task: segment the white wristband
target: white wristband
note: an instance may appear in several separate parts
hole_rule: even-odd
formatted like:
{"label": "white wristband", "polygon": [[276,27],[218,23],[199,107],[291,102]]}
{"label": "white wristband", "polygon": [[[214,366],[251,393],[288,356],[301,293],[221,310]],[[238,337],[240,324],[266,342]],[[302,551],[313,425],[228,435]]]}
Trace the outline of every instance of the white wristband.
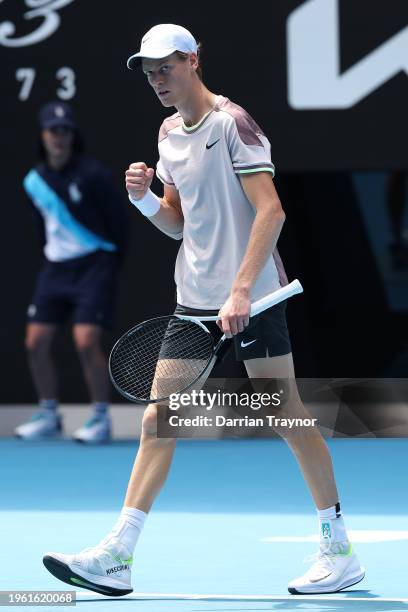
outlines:
{"label": "white wristband", "polygon": [[134,200],[129,194],[129,200],[144,216],[149,217],[154,216],[159,210],[161,205],[160,202],[160,198],[157,196],[149,189],[143,198],[139,200]]}

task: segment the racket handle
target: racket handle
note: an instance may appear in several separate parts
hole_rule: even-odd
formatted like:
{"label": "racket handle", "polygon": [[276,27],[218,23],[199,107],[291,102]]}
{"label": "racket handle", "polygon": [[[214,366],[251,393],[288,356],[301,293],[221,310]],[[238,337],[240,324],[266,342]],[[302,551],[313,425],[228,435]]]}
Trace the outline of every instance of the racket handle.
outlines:
{"label": "racket handle", "polygon": [[291,297],[296,294],[303,292],[302,284],[296,279],[287,285],[280,288],[257,301],[252,304],[251,309],[250,316],[252,317],[264,311],[280,302],[285,300]]}
{"label": "racket handle", "polygon": [[[252,304],[251,308],[250,317],[252,317],[260,313],[274,305],[289,298],[294,295],[303,292],[302,284],[296,279],[289,284],[269,294]],[[220,318],[217,316],[205,316],[175,315],[180,319],[200,321],[201,322],[212,321],[216,321]]]}

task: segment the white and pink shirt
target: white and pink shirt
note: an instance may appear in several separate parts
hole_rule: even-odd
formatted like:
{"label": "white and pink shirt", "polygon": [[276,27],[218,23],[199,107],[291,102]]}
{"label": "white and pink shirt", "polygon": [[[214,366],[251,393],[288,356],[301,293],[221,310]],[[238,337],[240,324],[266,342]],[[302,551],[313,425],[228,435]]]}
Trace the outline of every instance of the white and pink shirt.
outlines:
{"label": "white and pink shirt", "polygon": [[[256,172],[270,172],[274,177],[274,166],[271,161],[270,143],[259,127],[246,111],[223,96],[218,96],[215,107],[195,126],[189,127],[185,126],[179,112],[163,121],[159,135],[159,150],[160,158],[157,165],[157,175],[163,183],[173,185],[179,191],[184,219],[183,240],[176,260],[175,277],[177,288],[177,302],[182,305],[199,309],[219,309],[229,296],[231,288],[244,256],[256,211],[246,196],[238,176]],[[288,282],[277,249],[268,258],[252,289],[251,302],[259,299]]]}

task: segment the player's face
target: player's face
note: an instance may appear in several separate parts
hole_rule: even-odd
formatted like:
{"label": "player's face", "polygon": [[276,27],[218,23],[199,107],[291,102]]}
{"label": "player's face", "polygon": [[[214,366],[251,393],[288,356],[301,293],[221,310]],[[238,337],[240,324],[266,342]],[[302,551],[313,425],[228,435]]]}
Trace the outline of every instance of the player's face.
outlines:
{"label": "player's face", "polygon": [[155,60],[144,58],[142,61],[142,67],[143,71],[147,77],[149,83],[164,106],[167,107],[176,106],[185,100],[189,92],[194,74],[194,70],[192,66],[195,58],[194,54],[186,60],[182,60],[174,53],[166,58]]}
{"label": "player's face", "polygon": [[57,127],[50,129],[44,129],[42,132],[42,141],[47,154],[54,157],[66,157],[71,153],[74,135],[72,130],[62,127]]}

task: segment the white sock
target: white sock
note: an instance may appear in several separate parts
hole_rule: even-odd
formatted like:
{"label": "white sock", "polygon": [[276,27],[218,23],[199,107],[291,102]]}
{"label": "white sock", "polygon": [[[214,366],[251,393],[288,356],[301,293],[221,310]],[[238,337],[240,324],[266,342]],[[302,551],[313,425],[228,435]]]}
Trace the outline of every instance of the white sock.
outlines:
{"label": "white sock", "polygon": [[50,412],[54,412],[57,410],[58,406],[58,400],[54,398],[50,399],[41,398],[39,401],[39,408],[42,410],[49,410]]}
{"label": "white sock", "polygon": [[349,542],[345,526],[343,517],[340,510],[340,505],[336,503],[336,506],[332,506],[326,509],[318,510],[320,540],[329,539],[331,544],[341,544],[342,551],[348,548]]}
{"label": "white sock", "polygon": [[108,537],[113,536],[119,540],[129,551],[132,555],[144,524],[147,514],[144,512],[134,508],[124,506],[122,509],[119,517]]}

